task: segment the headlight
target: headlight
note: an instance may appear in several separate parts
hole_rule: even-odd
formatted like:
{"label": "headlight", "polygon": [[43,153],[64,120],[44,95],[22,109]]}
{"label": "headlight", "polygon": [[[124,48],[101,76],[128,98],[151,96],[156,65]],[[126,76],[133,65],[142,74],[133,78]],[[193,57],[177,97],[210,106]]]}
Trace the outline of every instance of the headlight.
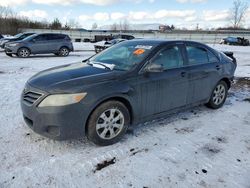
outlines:
{"label": "headlight", "polygon": [[79,93],[75,94],[60,94],[50,95],[43,100],[39,105],[39,107],[43,107],[58,106],[63,106],[80,102],[87,94],[88,93]]}
{"label": "headlight", "polygon": [[14,43],[10,44],[6,44],[10,47],[14,47],[18,45],[18,43]]}

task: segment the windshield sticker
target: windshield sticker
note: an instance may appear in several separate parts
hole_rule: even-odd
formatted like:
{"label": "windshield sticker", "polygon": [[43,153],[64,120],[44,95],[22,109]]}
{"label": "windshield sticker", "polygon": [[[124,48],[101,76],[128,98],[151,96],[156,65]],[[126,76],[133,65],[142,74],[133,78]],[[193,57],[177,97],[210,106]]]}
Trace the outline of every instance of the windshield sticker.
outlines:
{"label": "windshield sticker", "polygon": [[153,46],[145,45],[138,45],[134,48],[139,49],[137,48],[142,49],[150,50],[152,47]]}
{"label": "windshield sticker", "polygon": [[138,49],[134,51],[133,54],[136,55],[140,55],[144,53],[146,51],[143,49]]}

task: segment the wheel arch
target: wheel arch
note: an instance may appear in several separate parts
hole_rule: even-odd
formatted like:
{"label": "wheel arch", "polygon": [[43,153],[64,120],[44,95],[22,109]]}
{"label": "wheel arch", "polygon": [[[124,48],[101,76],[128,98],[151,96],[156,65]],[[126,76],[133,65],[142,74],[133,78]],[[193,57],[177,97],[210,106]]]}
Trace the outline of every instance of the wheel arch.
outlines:
{"label": "wheel arch", "polygon": [[227,85],[229,90],[231,87],[231,82],[229,78],[225,77],[223,78],[219,81],[224,81]]}
{"label": "wheel arch", "polygon": [[70,52],[70,48],[68,46],[64,45],[62,45],[61,47],[60,45],[59,51],[63,48],[67,48]]}
{"label": "wheel arch", "polygon": [[86,134],[88,130],[87,131],[88,126],[87,125],[89,121],[89,119],[92,114],[97,107],[106,102],[111,101],[118,101],[125,105],[129,112],[130,118],[130,123],[134,122],[133,121],[134,116],[133,114],[133,110],[132,106],[130,102],[126,97],[122,96],[111,96],[113,97],[109,97],[104,99],[100,101],[92,108],[90,113],[88,115],[85,126],[85,134]]}

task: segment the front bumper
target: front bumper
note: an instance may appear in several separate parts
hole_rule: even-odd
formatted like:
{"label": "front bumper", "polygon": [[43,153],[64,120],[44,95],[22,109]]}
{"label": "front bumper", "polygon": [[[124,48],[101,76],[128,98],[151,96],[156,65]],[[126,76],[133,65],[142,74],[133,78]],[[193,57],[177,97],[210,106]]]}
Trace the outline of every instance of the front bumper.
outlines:
{"label": "front bumper", "polygon": [[[82,103],[80,103],[59,107],[38,107],[39,103],[49,94],[47,93],[30,87],[25,89],[27,91],[23,93],[21,99],[21,106],[23,114],[24,119],[27,125],[35,132],[46,137],[51,138],[57,140],[63,140],[82,137],[85,133],[85,125],[87,118],[83,115],[87,113],[84,109]],[[42,94],[43,95],[32,104],[27,103],[24,99],[25,94],[29,91]]]}
{"label": "front bumper", "polygon": [[5,45],[4,50],[5,48],[5,53],[10,54],[16,54],[18,50],[19,47],[12,47]]}

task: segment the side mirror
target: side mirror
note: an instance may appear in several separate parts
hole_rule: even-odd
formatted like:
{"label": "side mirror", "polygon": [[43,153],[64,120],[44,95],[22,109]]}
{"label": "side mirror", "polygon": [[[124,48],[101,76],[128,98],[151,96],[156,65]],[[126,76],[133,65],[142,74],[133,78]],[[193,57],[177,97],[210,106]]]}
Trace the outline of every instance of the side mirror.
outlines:
{"label": "side mirror", "polygon": [[145,71],[146,72],[163,72],[164,70],[163,66],[159,64],[150,63],[146,66]]}

